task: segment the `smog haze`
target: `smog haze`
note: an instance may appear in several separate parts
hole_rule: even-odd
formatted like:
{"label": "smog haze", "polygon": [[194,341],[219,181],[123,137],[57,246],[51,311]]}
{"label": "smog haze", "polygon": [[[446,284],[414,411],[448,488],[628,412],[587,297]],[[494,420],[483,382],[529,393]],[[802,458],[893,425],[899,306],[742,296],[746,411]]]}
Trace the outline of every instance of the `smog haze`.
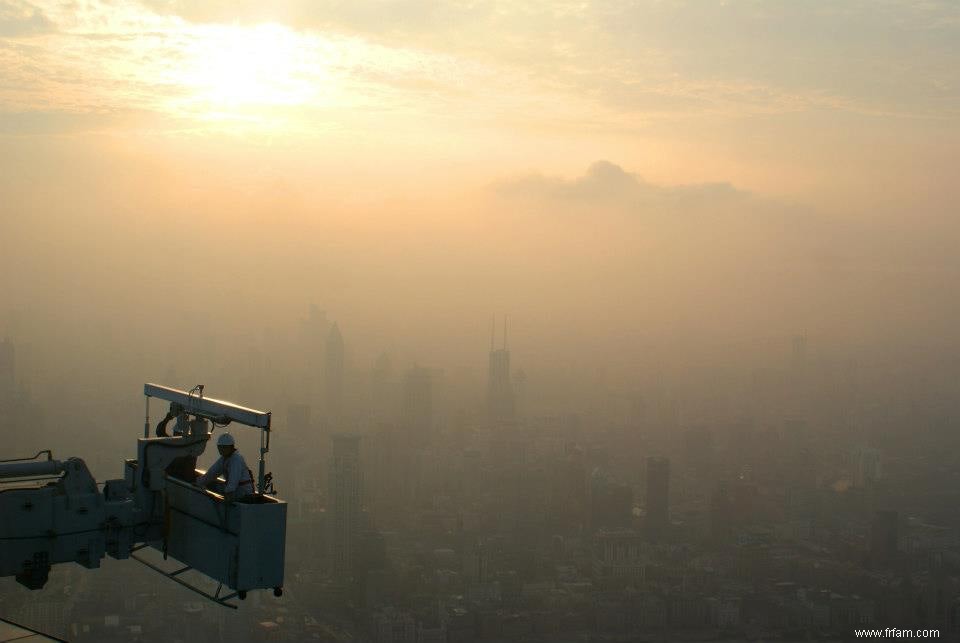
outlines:
{"label": "smog haze", "polygon": [[[670,456],[676,492],[688,431],[709,426],[717,445],[737,443],[736,426],[777,438],[778,457],[811,452],[825,470],[814,486],[834,488],[837,453],[869,447],[891,458],[904,448],[932,467],[954,467],[960,370],[957,152],[960,148],[960,9],[954,2],[858,1],[425,2],[79,1],[0,0],[0,340],[11,348],[0,375],[9,371],[9,458],[45,449],[85,458],[98,481],[117,475],[144,428],[143,383],[154,382],[183,389],[204,383],[210,395],[274,412],[275,472],[281,491],[307,497],[299,477],[315,451],[323,505],[331,435],[360,434],[363,458],[372,457],[381,432],[409,430],[410,414],[428,423],[422,458],[454,461],[473,448],[495,454],[495,353],[508,349],[503,379],[511,390],[508,428],[536,441],[552,431],[596,467],[634,488],[638,515],[645,513],[646,458]],[[708,502],[717,480],[741,470],[735,447],[719,452],[699,498]],[[453,497],[462,512],[481,511],[439,482],[410,501],[410,513]],[[378,482],[370,479],[362,503],[372,520],[402,532],[404,521],[378,512]],[[430,381],[428,412],[408,400],[424,377]],[[960,514],[932,511],[920,518],[958,529]],[[880,504],[910,515],[904,496],[890,490]],[[800,448],[786,435],[798,421],[812,437]],[[367,605],[357,624],[384,612],[386,602]],[[255,460],[255,437],[242,436],[249,463]],[[304,407],[310,420],[298,428],[292,418]]]}

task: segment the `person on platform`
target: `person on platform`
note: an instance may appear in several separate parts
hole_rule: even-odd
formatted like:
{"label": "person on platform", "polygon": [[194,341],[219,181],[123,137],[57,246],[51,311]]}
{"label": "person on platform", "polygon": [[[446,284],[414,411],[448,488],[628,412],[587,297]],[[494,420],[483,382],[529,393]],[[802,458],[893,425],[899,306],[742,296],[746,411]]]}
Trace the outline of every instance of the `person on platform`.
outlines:
{"label": "person on platform", "polygon": [[220,456],[206,472],[197,478],[197,484],[203,488],[215,482],[221,474],[224,478],[223,494],[228,501],[240,500],[254,493],[254,487],[252,475],[243,457],[236,448],[234,438],[229,432],[218,437],[217,446]]}

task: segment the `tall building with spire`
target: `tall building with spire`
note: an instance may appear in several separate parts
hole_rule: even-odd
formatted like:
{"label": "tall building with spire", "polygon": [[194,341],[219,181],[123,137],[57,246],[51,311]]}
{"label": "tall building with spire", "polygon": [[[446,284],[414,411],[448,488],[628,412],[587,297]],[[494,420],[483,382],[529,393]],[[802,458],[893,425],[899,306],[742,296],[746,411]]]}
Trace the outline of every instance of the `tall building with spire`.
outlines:
{"label": "tall building with spire", "polygon": [[507,324],[505,316],[503,324],[503,343],[500,349],[495,348],[495,318],[491,327],[491,338],[489,360],[487,398],[487,415],[491,423],[500,423],[512,421],[515,415],[515,405],[514,392],[510,375],[510,355],[507,342]]}
{"label": "tall building with spire", "polygon": [[324,377],[325,411],[329,421],[335,421],[340,418],[342,410],[344,372],[344,343],[337,323],[333,323],[328,334],[326,343]]}

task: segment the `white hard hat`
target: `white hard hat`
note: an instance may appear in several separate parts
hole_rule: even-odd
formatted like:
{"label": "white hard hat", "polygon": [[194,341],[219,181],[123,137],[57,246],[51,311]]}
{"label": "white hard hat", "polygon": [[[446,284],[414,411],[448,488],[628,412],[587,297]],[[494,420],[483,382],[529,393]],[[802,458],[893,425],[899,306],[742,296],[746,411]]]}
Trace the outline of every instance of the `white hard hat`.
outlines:
{"label": "white hard hat", "polygon": [[228,433],[224,433],[219,436],[217,443],[218,446],[235,446],[235,441],[233,436]]}

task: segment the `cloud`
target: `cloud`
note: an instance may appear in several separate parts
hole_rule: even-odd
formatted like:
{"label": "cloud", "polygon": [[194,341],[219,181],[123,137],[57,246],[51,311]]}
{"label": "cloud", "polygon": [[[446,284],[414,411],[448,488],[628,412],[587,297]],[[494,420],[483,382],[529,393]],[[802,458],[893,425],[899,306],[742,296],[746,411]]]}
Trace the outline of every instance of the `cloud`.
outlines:
{"label": "cloud", "polygon": [[2,0],[0,4],[0,37],[11,38],[30,36],[48,33],[56,30],[56,26],[44,13],[41,9],[27,2],[20,0]]}
{"label": "cloud", "polygon": [[604,248],[602,257],[592,259],[591,270],[609,260],[623,274],[644,270],[747,283],[768,280],[773,303],[793,288],[802,293],[827,293],[840,299],[830,305],[841,305],[845,296],[856,298],[862,289],[886,293],[886,281],[899,280],[895,291],[906,297],[914,297],[909,288],[928,289],[955,278],[960,268],[952,249],[960,238],[960,228],[948,219],[861,217],[830,211],[747,192],[727,182],[662,185],[650,182],[610,161],[597,161],[582,174],[571,179],[534,173],[501,180],[489,186],[505,224],[519,229],[532,224],[543,237],[568,235],[574,249],[589,241]]}
{"label": "cloud", "polygon": [[928,229],[898,221],[868,220],[842,216],[744,191],[727,182],[664,185],[652,183],[608,160],[592,163],[583,175],[569,178],[531,174],[500,180],[489,187],[501,204],[500,209],[520,227],[534,221],[544,235],[552,230],[578,238],[602,238],[605,248],[634,247],[634,251],[624,250],[629,256],[643,247],[643,254],[667,263],[697,261],[715,271],[721,266],[749,272],[760,266],[779,273],[800,270],[819,275],[901,273],[953,269],[955,263],[946,252],[924,252],[935,235]]}
{"label": "cloud", "polygon": [[762,3],[656,1],[591,3],[533,0],[497,4],[489,0],[441,3],[424,0],[381,0],[374,2],[283,0],[274,3],[170,0],[143,0],[151,10],[178,15],[195,22],[282,22],[298,29],[344,32],[395,46],[423,48],[526,72],[532,81],[597,98],[612,109],[666,119],[695,114],[735,116],[828,110],[840,112],[934,116],[941,113],[942,101],[956,99],[954,72],[960,11],[955,2],[794,2],[778,0]]}
{"label": "cloud", "polygon": [[[855,33],[860,60],[883,60],[896,81],[871,69],[853,69],[854,61],[832,49],[846,41],[825,27],[833,20],[849,28],[864,11],[835,10],[823,5],[804,21],[788,3],[747,9],[708,2],[691,5],[667,2],[629,4],[520,1],[500,6],[488,0],[440,3],[425,0],[384,0],[372,3],[285,1],[278,2],[155,0],[116,4],[94,0],[80,4],[14,0],[0,0],[0,33],[34,34],[57,27],[56,37],[0,43],[0,103],[6,111],[144,109],[206,119],[222,112],[207,100],[212,94],[204,67],[231,33],[264,27],[285,33],[283,40],[305,64],[287,73],[317,109],[350,108],[350,123],[367,114],[381,124],[384,113],[411,121],[486,127],[516,126],[523,130],[582,135],[586,130],[627,136],[679,126],[688,135],[701,123],[709,135],[732,130],[715,128],[717,121],[762,117],[761,125],[783,118],[815,124],[847,114],[951,114],[954,93],[952,26],[929,26],[949,16],[943,7],[911,19],[939,44],[907,39],[918,55],[891,60],[898,51],[875,33],[892,28],[899,13],[865,22],[870,33]],[[276,112],[237,115],[237,122],[290,123],[292,119]],[[782,32],[793,48],[763,34],[768,26]],[[314,118],[283,126],[309,131]],[[884,98],[881,85],[892,84],[896,100]],[[862,92],[847,92],[858,83],[871,85]],[[270,76],[261,85],[279,82],[283,74]],[[813,45],[826,38],[825,52]],[[904,107],[904,100],[926,103]],[[405,123],[390,126],[403,132]]]}
{"label": "cloud", "polygon": [[583,176],[571,179],[552,177],[535,174],[499,181],[493,185],[494,191],[501,196],[546,201],[555,204],[616,206],[638,211],[643,210],[668,208],[672,210],[707,205],[719,206],[745,200],[750,195],[725,182],[664,186],[648,182],[638,175],[625,171],[620,165],[602,160],[591,164]]}

